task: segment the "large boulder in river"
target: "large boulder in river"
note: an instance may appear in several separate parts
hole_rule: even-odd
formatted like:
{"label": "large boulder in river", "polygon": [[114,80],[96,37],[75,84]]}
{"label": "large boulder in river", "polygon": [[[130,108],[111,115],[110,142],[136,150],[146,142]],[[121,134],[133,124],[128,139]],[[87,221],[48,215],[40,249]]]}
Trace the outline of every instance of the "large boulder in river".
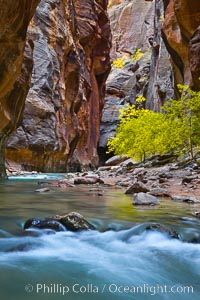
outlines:
{"label": "large boulder in river", "polygon": [[25,222],[24,227],[25,230],[31,228],[44,229],[48,229],[56,231],[65,231],[67,230],[65,226],[58,221],[60,220],[57,220],[52,217],[50,218],[43,218],[45,219],[33,218],[29,219]]}
{"label": "large boulder in river", "polygon": [[61,216],[59,219],[60,223],[64,225],[68,230],[74,231],[89,230],[89,229],[92,230],[96,228],[86,220],[81,214],[74,212],[70,212],[70,213],[64,216]]}
{"label": "large boulder in river", "polygon": [[149,194],[141,192],[141,193],[134,194],[133,203],[135,205],[156,205],[160,204],[160,203],[159,199]]}
{"label": "large boulder in river", "polygon": [[41,229],[50,229],[56,231],[66,231],[68,230],[73,231],[92,230],[96,228],[86,220],[81,214],[75,212],[71,212],[63,216],[56,215],[56,216],[40,219],[35,218],[29,219],[25,222],[24,227],[24,229],[34,228]]}

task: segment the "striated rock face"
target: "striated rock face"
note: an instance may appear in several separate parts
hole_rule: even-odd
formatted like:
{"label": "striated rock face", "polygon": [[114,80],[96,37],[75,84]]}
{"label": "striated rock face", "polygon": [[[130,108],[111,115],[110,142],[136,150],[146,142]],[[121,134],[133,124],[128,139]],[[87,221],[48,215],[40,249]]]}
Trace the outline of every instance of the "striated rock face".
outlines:
{"label": "striated rock face", "polygon": [[171,56],[175,80],[175,83],[181,83],[189,85],[195,89],[200,89],[200,82],[198,78],[200,77],[199,57],[200,51],[200,27],[200,2],[195,0],[187,1],[189,0],[165,0],[165,17],[162,31],[164,40],[168,50]]}
{"label": "striated rock face", "polygon": [[90,0],[76,1],[66,0],[41,0],[28,29],[28,35],[34,45],[33,58],[34,62],[31,86],[26,102],[22,124],[9,139],[6,154],[7,158],[21,163],[25,169],[36,169],[42,171],[53,171],[62,172],[68,169],[75,170],[85,167],[93,167],[98,164],[97,145],[99,137],[100,118],[104,102],[105,81],[110,70],[109,56],[111,40],[109,21],[106,11],[107,5],[107,0],[100,0],[96,1]]}
{"label": "striated rock face", "polygon": [[[102,118],[101,131],[99,146],[99,152],[102,162],[108,158],[106,154],[106,146],[109,137],[115,134],[116,127],[119,122],[119,109],[128,104],[134,104],[137,97],[143,95],[146,99],[146,107],[159,111],[161,105],[168,99],[174,96],[173,88],[172,69],[170,62],[170,57],[168,52],[161,37],[161,30],[164,18],[164,9],[162,1],[129,0],[119,3],[113,3],[109,10],[109,14],[111,22],[111,26],[113,37],[113,44],[111,54],[113,60],[125,58],[124,64],[123,68],[119,68],[113,67],[106,84],[106,100]],[[142,53],[141,59],[133,55],[138,52]]]}
{"label": "striated rock face", "polygon": [[5,177],[4,158],[4,151],[7,139],[9,135],[19,124],[24,106],[24,104],[29,87],[29,81],[32,69],[32,54],[33,44],[28,37],[26,38],[27,29],[29,22],[32,17],[39,0],[0,0],[0,59],[0,177]]}
{"label": "striated rock face", "polygon": [[[107,92],[101,127],[101,133],[99,147],[99,152],[101,157],[102,163],[107,159],[106,146],[109,137],[115,134],[116,127],[119,122],[119,109],[128,104],[134,103],[138,95],[143,95],[146,99],[144,106],[158,112],[162,104],[170,98],[180,97],[176,87],[177,83],[189,85],[194,89],[200,90],[200,1],[176,0],[126,0],[124,1],[111,1],[109,12],[113,36],[112,59],[121,58],[126,55],[125,64],[122,68],[113,67],[107,82]],[[142,51],[143,57],[137,60],[132,60],[132,54],[138,49]]]}

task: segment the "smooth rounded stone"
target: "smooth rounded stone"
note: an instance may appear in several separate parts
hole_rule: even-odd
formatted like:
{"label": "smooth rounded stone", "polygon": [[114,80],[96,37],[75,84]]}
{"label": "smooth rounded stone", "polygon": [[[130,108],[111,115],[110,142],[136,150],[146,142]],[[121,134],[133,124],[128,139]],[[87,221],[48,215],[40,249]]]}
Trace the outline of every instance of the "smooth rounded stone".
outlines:
{"label": "smooth rounded stone", "polygon": [[185,184],[190,183],[199,177],[195,176],[192,176],[190,177],[184,177],[182,180],[182,184]]}
{"label": "smooth rounded stone", "polygon": [[96,228],[91,224],[80,214],[76,212],[70,212],[70,213],[64,216],[60,216],[59,219],[59,220],[68,230],[73,231],[89,230],[93,230]]}
{"label": "smooth rounded stone", "polygon": [[198,199],[195,197],[180,196],[176,195],[172,195],[170,196],[172,200],[185,202],[190,203],[200,203],[200,199]]}
{"label": "smooth rounded stone", "polygon": [[66,229],[64,225],[59,222],[61,221],[54,219],[56,218],[46,218],[42,219],[32,218],[27,220],[24,225],[24,229],[32,228],[45,229],[50,229],[58,232],[61,231],[66,231]]}
{"label": "smooth rounded stone", "polygon": [[102,166],[98,168],[97,172],[109,171],[111,168],[111,166]]}
{"label": "smooth rounded stone", "polygon": [[127,169],[128,170],[132,169],[134,167],[139,165],[139,163],[130,158],[131,159],[127,159],[121,163],[120,162],[120,166]]}
{"label": "smooth rounded stone", "polygon": [[159,199],[156,198],[156,197],[146,193],[140,192],[141,193],[134,194],[133,199],[133,205],[159,205],[160,203]]}
{"label": "smooth rounded stone", "polygon": [[35,190],[35,192],[43,193],[44,192],[49,192],[51,190],[48,188],[43,188]]}
{"label": "smooth rounded stone", "polygon": [[159,178],[159,183],[161,184],[166,182],[166,179],[164,178]]}
{"label": "smooth rounded stone", "polygon": [[[169,173],[167,173],[163,172],[165,173],[160,173],[159,176],[160,179],[169,179],[173,178],[173,174]],[[168,170],[167,169],[167,171],[168,171]]]}
{"label": "smooth rounded stone", "polygon": [[74,179],[74,184],[94,184],[98,183],[103,184],[104,182],[103,180],[98,177],[93,176],[92,178],[92,176],[90,177],[84,176],[86,177],[78,177]]}
{"label": "smooth rounded stone", "polygon": [[63,176],[67,179],[71,179],[76,177],[77,176],[73,173],[67,173],[67,174]]}
{"label": "smooth rounded stone", "polygon": [[170,237],[174,238],[179,239],[179,234],[174,230],[161,224],[157,223],[151,223],[147,225],[146,230],[150,230],[157,231],[164,233],[167,233]]}
{"label": "smooth rounded stone", "polygon": [[152,166],[160,166],[174,162],[177,158],[177,156],[176,155],[166,154],[164,155],[159,155],[155,156],[151,159],[150,160],[152,164]]}
{"label": "smooth rounded stone", "polygon": [[125,194],[132,194],[139,193],[141,192],[146,193],[150,191],[149,189],[144,183],[140,182],[136,182],[126,190]]}
{"label": "smooth rounded stone", "polygon": [[65,230],[76,231],[87,230],[91,229],[92,230],[96,228],[91,224],[80,214],[76,212],[71,212],[63,216],[58,215],[51,217],[40,219],[35,218],[29,219],[25,222],[24,227],[24,229],[34,228],[41,229],[50,229],[58,232],[61,231],[67,231]]}
{"label": "smooth rounded stone", "polygon": [[152,195],[158,197],[170,197],[170,195],[166,189],[160,188],[155,188],[151,190],[150,193]]}
{"label": "smooth rounded stone", "polygon": [[60,180],[57,185],[57,187],[62,188],[74,187],[74,184],[71,183],[64,180]]}
{"label": "smooth rounded stone", "polygon": [[200,211],[195,211],[194,214],[195,217],[200,218]]}
{"label": "smooth rounded stone", "polygon": [[130,182],[126,181],[118,181],[117,184],[118,185],[122,187],[129,187],[130,186]]}
{"label": "smooth rounded stone", "polygon": [[[75,186],[71,183],[65,180],[52,180],[50,181],[40,181],[39,180],[38,185],[48,185],[50,186],[64,188],[73,187]],[[37,191],[41,190],[43,189],[39,189]]]}
{"label": "smooth rounded stone", "polygon": [[153,175],[155,176],[150,176],[149,175],[148,180],[154,181],[159,180],[159,176],[157,175]]}
{"label": "smooth rounded stone", "polygon": [[116,155],[108,159],[105,163],[106,166],[114,166],[118,165],[124,161],[128,159],[127,158],[125,155]]}

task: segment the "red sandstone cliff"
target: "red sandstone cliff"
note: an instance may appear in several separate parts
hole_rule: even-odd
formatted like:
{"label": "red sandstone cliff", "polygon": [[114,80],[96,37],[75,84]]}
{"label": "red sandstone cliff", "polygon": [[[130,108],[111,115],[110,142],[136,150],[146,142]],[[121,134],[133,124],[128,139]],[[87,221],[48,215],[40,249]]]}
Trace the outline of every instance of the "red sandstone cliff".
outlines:
{"label": "red sandstone cliff", "polygon": [[28,38],[26,41],[26,34],[28,25],[31,18],[39,1],[40,0],[20,0],[10,1],[0,0],[0,177],[5,176],[4,159],[4,150],[8,136],[18,125],[22,115],[25,101],[29,87],[29,81],[32,69],[32,43]]}
{"label": "red sandstone cliff", "polygon": [[165,17],[162,31],[162,35],[168,50],[171,56],[174,74],[175,83],[181,83],[189,85],[195,89],[200,89],[200,79],[199,81],[200,73],[200,1],[192,0],[164,0],[165,8]]}
{"label": "red sandstone cliff", "polygon": [[101,0],[95,1],[91,0],[79,1],[64,0],[60,1],[52,0],[41,0],[28,29],[28,34],[34,45],[33,57],[34,61],[32,80],[32,85],[27,97],[25,109],[21,125],[9,140],[6,155],[7,159],[15,160],[20,163],[27,169],[35,169],[43,171],[65,171],[69,169],[78,170],[85,167],[93,167],[98,165],[97,145],[99,138],[99,132],[101,113],[104,103],[104,96],[105,82],[110,69],[110,63],[109,56],[111,40],[109,22],[106,11],[107,5],[107,0]]}

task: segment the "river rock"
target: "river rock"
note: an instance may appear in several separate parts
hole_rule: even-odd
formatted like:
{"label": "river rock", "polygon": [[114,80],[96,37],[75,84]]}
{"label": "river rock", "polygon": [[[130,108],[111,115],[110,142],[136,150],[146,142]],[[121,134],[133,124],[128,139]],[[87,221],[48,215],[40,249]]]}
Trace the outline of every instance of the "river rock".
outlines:
{"label": "river rock", "polygon": [[[40,181],[39,180],[38,185],[48,185],[50,186],[64,188],[73,187],[75,186],[71,183],[65,180],[53,180],[51,181]],[[35,190],[38,191],[43,190],[41,189],[37,189],[39,190]]]}
{"label": "river rock", "polygon": [[158,197],[170,197],[170,196],[169,192],[165,189],[161,188],[155,188],[151,190],[150,193],[152,195]]}
{"label": "river rock", "polygon": [[84,230],[95,229],[95,227],[91,224],[80,214],[76,212],[71,212],[63,216],[56,215],[56,216],[41,219],[37,218],[32,218],[27,220],[24,225],[24,229],[32,228],[43,229],[50,229],[58,232],[60,231],[64,231],[68,230],[73,231],[79,231]]}
{"label": "river rock", "polygon": [[108,171],[111,169],[111,166],[102,166],[98,168],[97,172],[101,172]]}
{"label": "river rock", "polygon": [[139,163],[130,158],[124,161],[125,162],[120,163],[120,166],[127,169],[128,170],[132,169],[134,167],[139,165]]}
{"label": "river rock", "polygon": [[200,218],[200,211],[195,211],[194,214],[194,216],[197,216],[195,217]]}
{"label": "river rock", "polygon": [[140,182],[136,182],[126,190],[125,194],[131,194],[138,193],[143,192],[141,193],[146,193],[150,191],[149,189],[144,183]]}
{"label": "river rock", "polygon": [[156,197],[146,193],[140,192],[141,193],[134,194],[133,203],[133,205],[156,205],[160,204],[160,201]]}
{"label": "river rock", "polygon": [[97,177],[93,177],[95,176],[91,177],[78,177],[74,179],[74,184],[94,184],[99,183],[103,184],[104,182],[103,180]]}
{"label": "river rock", "polygon": [[56,218],[46,218],[42,219],[32,218],[27,220],[24,225],[24,229],[32,228],[43,229],[50,229],[56,231],[66,231],[66,229],[64,225],[59,222],[61,221],[54,219]]}
{"label": "river rock", "polygon": [[190,183],[199,177],[195,176],[187,176],[189,177],[184,177],[182,180],[182,184],[185,184]]}
{"label": "river rock", "polygon": [[68,230],[73,231],[90,230],[88,229],[93,230],[96,228],[91,224],[80,214],[76,212],[70,212],[70,213],[64,216],[61,216],[58,218],[61,224],[63,224]]}
{"label": "river rock", "polygon": [[35,190],[35,192],[43,193],[44,192],[49,192],[51,190],[48,188],[43,188]]}
{"label": "river rock", "polygon": [[122,162],[128,159],[127,158],[125,155],[116,155],[108,159],[105,163],[106,166],[114,166],[118,165]]}
{"label": "river rock", "polygon": [[167,233],[170,237],[178,239],[179,237],[178,233],[172,229],[165,226],[161,224],[157,223],[151,223],[147,225],[146,230],[151,230],[158,231],[163,233]]}
{"label": "river rock", "polygon": [[173,200],[185,202],[192,203],[200,203],[200,199],[198,199],[195,197],[183,196],[175,195],[171,195],[171,199]]}

